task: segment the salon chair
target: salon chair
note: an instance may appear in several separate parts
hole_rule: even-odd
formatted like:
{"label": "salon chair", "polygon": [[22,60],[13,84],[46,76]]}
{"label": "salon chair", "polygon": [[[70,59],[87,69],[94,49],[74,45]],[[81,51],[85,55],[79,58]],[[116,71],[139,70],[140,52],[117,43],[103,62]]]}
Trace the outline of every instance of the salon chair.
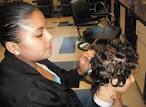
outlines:
{"label": "salon chair", "polygon": [[32,3],[34,3],[43,13],[46,18],[51,17],[52,12],[53,8],[53,0],[33,0]]}
{"label": "salon chair", "polygon": [[[105,5],[100,2],[98,4],[96,3],[92,4],[90,3],[86,0],[72,0],[71,3],[72,14],[74,22],[75,25],[78,26],[82,26],[91,25],[101,17],[105,16],[109,13],[105,10],[107,9],[103,6]],[[100,5],[104,5],[99,9],[103,11],[101,12],[102,11],[98,12],[99,8],[97,11],[94,7],[96,6],[97,7]]]}
{"label": "salon chair", "polygon": [[[74,23],[77,28],[77,29],[79,36],[80,43],[77,45],[79,49],[84,50],[89,50],[86,48],[82,48],[82,47],[84,43],[88,45],[89,44],[93,44],[91,43],[96,41],[93,41],[100,37],[100,41],[105,40],[103,41],[107,40],[109,41],[115,38],[119,37],[120,33],[121,33],[121,29],[118,27],[113,26],[113,24],[114,20],[114,15],[108,11],[108,10],[105,3],[100,1],[97,3],[89,3],[89,1],[85,0],[72,0],[71,3],[72,12]],[[80,31],[80,27],[82,27],[83,26],[87,26],[86,30],[81,34]],[[100,23],[104,21],[104,20],[106,21],[106,25]],[[109,20],[109,16],[113,17],[112,19],[113,19],[112,21]],[[92,7],[97,7],[100,6],[100,8],[94,8]]]}
{"label": "salon chair", "polygon": [[72,0],[62,0],[60,1],[60,5],[61,11],[63,16],[71,16],[72,14],[71,8],[70,5],[70,1]]}

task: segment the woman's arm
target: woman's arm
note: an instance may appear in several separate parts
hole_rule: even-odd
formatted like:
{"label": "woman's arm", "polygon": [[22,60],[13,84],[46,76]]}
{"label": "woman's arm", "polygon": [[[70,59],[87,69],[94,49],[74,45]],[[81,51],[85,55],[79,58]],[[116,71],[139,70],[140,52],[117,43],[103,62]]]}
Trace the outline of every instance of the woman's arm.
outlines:
{"label": "woman's arm", "polygon": [[59,67],[50,61],[49,60],[45,60],[38,62],[43,64],[47,65],[46,66],[60,77],[62,85],[63,85],[67,87],[78,87],[79,85],[79,81],[86,75],[88,71],[91,67],[90,63],[90,59],[94,56],[95,52],[90,50],[89,50],[85,52],[84,52],[82,56],[80,57],[79,62],[79,66],[75,69],[69,70],[67,71]]}
{"label": "woman's arm", "polygon": [[84,52],[80,58],[79,61],[79,65],[77,69],[75,70],[71,70],[67,72],[69,73],[64,74],[64,75],[66,79],[66,81],[64,82],[68,83],[69,86],[77,87],[76,86],[78,87],[79,86],[79,82],[87,73],[91,68],[91,66],[90,61],[93,56],[94,58],[95,51],[91,50],[87,50],[89,51]]}

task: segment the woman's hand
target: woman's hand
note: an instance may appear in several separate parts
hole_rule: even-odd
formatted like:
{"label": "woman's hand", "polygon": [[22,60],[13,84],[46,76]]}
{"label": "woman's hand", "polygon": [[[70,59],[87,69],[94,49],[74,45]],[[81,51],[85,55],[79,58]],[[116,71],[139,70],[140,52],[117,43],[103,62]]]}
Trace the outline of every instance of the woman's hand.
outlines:
{"label": "woman's hand", "polygon": [[95,93],[98,98],[106,102],[110,102],[113,103],[113,101],[117,95],[117,93],[113,90],[113,86],[110,84],[105,84],[104,86],[100,86],[99,90],[98,88],[96,92],[97,93]]}
{"label": "woman's hand", "polygon": [[134,77],[132,76],[134,75],[130,75],[128,79],[126,81],[125,85],[122,87],[115,87],[113,88],[115,92],[120,93],[125,93],[135,81]]}
{"label": "woman's hand", "polygon": [[128,79],[126,81],[125,85],[122,87],[114,87],[110,84],[106,84],[105,86],[101,86],[96,92],[97,93],[95,93],[98,98],[105,102],[113,102],[113,103],[112,107],[122,107],[122,101],[121,96],[118,95],[122,95],[120,94],[125,93],[130,87],[134,82],[135,80],[133,76],[134,75],[130,75]]}
{"label": "woman's hand", "polygon": [[[110,84],[105,84],[104,86],[100,86],[99,90],[98,88],[94,95],[93,99],[96,104],[103,107],[105,106],[108,107],[112,107],[112,105],[114,105],[113,107],[116,107],[115,105],[120,105],[119,100],[117,98],[117,93],[113,90],[113,86],[109,83]],[[120,106],[116,106],[118,107],[120,107]]]}
{"label": "woman's hand", "polygon": [[116,97],[115,95],[114,101],[112,107],[122,107],[123,106],[122,99],[121,95],[119,93]]}
{"label": "woman's hand", "polygon": [[122,103],[121,94],[127,92],[127,91],[130,87],[135,81],[135,80],[133,76],[134,75],[130,75],[128,79],[126,81],[125,85],[122,87],[114,87],[113,89],[116,93],[120,93],[116,96],[115,96],[113,105],[111,106],[114,107],[122,107]]}
{"label": "woman's hand", "polygon": [[82,56],[81,56],[79,60],[79,64],[78,73],[81,75],[85,75],[90,68],[91,70],[91,66],[90,61],[93,56],[94,58],[95,52],[94,50],[87,50],[89,51],[84,52]]}

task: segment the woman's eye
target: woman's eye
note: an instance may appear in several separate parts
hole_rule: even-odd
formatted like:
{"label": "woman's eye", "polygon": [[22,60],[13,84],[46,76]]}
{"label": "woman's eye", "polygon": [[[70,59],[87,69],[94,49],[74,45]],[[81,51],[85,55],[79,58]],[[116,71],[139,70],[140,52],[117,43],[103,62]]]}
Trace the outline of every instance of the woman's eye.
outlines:
{"label": "woman's eye", "polygon": [[43,34],[40,34],[35,37],[39,37],[38,38],[43,36]]}

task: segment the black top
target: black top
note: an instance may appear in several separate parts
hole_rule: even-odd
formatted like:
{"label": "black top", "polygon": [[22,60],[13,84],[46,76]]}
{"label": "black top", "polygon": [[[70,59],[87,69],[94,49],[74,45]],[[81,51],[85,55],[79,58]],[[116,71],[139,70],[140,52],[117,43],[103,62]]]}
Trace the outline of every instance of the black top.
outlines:
{"label": "black top", "polygon": [[53,81],[48,80],[46,79],[41,75],[32,67],[26,63],[22,61],[17,58],[12,54],[7,51],[5,53],[5,57],[0,64],[0,107],[82,107],[76,95],[72,89],[69,88],[71,87],[80,85],[79,84],[80,79],[81,81],[82,76],[78,75],[77,71],[76,70],[64,71],[66,70],[60,68],[48,60],[44,60],[39,62],[45,65],[51,70],[59,76],[62,84],[59,84]]}

